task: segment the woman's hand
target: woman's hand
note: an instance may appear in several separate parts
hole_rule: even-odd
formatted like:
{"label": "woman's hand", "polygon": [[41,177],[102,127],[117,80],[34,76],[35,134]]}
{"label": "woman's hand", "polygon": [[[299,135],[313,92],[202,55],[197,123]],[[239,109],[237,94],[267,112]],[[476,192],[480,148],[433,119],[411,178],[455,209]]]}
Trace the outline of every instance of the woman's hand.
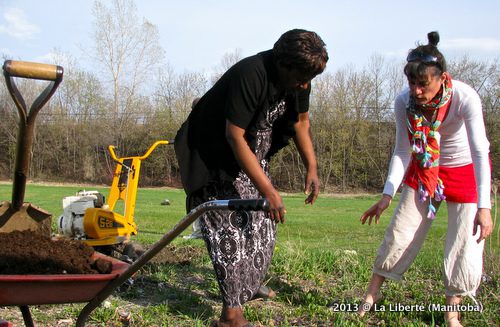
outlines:
{"label": "woman's hand", "polygon": [[308,171],[306,177],[304,190],[304,194],[308,195],[305,201],[305,204],[314,204],[318,196],[320,188],[320,184],[318,175],[317,175],[316,171],[312,172]]}
{"label": "woman's hand", "polygon": [[476,215],[474,222],[473,233],[473,235],[476,235],[478,227],[480,227],[480,232],[478,240],[477,238],[477,243],[479,243],[483,240],[487,238],[492,232],[493,228],[493,224],[492,222],[490,209],[484,208],[479,208]]}
{"label": "woman's hand", "polygon": [[299,114],[298,120],[294,125],[295,132],[294,141],[303,162],[303,163],[307,170],[305,181],[304,190],[305,194],[309,194],[304,202],[307,204],[313,204],[315,201],[319,193],[320,185],[317,170],[317,161],[313,146],[311,133],[309,115],[307,111]]}
{"label": "woman's hand", "polygon": [[388,208],[392,200],[392,197],[386,194],[383,194],[382,198],[375,204],[366,211],[363,214],[360,219],[361,223],[365,224],[368,219],[368,223],[370,226],[374,217],[375,219],[375,224],[379,224],[380,217],[384,210]]}
{"label": "woman's hand", "polygon": [[264,194],[264,195],[267,199],[269,203],[269,217],[277,223],[282,222],[280,223],[285,223],[285,218],[286,210],[282,199],[277,190],[273,188],[269,193],[270,194]]}

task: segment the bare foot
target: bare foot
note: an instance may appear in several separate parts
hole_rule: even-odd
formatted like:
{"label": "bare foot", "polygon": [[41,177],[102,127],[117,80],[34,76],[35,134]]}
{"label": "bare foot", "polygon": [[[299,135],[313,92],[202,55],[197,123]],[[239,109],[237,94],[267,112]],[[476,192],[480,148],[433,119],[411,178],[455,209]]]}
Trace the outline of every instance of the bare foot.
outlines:
{"label": "bare foot", "polygon": [[366,294],[362,302],[361,303],[357,313],[361,317],[362,317],[368,312],[372,309],[373,305],[374,304],[378,302],[382,299],[382,295],[380,291],[376,294],[375,298],[374,296],[370,294]]}
{"label": "bare foot", "polygon": [[463,327],[463,325],[461,324],[459,319],[460,317],[458,312],[449,312],[445,314],[446,325],[450,327]]}
{"label": "bare foot", "polygon": [[241,307],[227,308],[229,307],[223,307],[220,319],[212,321],[211,326],[216,327],[240,327],[249,325],[249,322],[244,318],[243,311]]}

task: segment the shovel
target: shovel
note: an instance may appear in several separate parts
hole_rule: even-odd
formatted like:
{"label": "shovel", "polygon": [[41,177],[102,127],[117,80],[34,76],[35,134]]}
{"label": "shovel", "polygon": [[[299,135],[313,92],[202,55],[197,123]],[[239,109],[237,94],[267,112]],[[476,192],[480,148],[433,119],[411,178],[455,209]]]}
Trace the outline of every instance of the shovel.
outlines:
{"label": "shovel", "polygon": [[[33,204],[24,202],[26,183],[31,161],[31,154],[35,124],[35,119],[38,113],[51,97],[62,80],[63,74],[63,68],[59,66],[46,64],[19,61],[5,60],[3,69],[6,85],[19,113],[19,127],[17,139],[15,170],[13,179],[12,202],[4,201],[0,203],[0,232],[5,232],[29,230],[45,235],[50,236],[51,230],[51,214]],[[26,104],[15,83],[14,77],[51,81],[45,89],[34,101],[28,111]]]}

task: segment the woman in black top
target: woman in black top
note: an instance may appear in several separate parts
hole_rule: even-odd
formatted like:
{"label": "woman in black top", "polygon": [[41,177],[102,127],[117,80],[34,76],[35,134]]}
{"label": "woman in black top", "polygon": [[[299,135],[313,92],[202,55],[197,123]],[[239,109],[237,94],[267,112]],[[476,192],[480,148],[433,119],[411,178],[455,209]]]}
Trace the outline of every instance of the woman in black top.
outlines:
{"label": "woman in black top", "polygon": [[325,69],[328,56],[324,43],[316,33],[298,29],[283,33],[272,49],[244,59],[230,68],[198,102],[176,136],[175,147],[187,200],[187,211],[204,202],[216,199],[253,198],[264,197],[268,199],[271,211],[267,216],[262,212],[211,211],[200,217],[203,236],[216,273],[223,299],[223,310],[217,326],[246,326],[241,305],[255,296],[265,276],[274,251],[276,227],[277,222],[284,223],[286,210],[281,197],[271,182],[268,165],[270,158],[293,138],[307,171],[304,191],[309,194],[304,202],[313,204],[319,192],[319,181],[317,173],[317,163],[312,144],[308,111],[309,107],[310,81]]}

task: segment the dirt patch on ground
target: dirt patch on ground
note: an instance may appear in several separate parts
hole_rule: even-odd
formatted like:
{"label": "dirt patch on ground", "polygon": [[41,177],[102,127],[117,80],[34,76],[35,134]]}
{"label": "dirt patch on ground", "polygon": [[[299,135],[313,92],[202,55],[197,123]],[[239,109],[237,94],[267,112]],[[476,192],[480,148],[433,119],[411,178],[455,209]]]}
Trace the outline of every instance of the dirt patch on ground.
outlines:
{"label": "dirt patch on ground", "polygon": [[82,242],[62,239],[55,240],[30,231],[15,231],[8,233],[0,233],[0,274],[22,275],[31,274],[85,274],[108,273],[111,271],[111,262],[106,260],[100,259],[94,260],[91,258],[95,250]]}
{"label": "dirt patch on ground", "polygon": [[206,249],[201,247],[189,246],[176,247],[175,245],[169,245],[163,249],[156,255],[152,258],[150,262],[156,264],[168,264],[189,265],[193,260],[197,259],[206,254]]}

